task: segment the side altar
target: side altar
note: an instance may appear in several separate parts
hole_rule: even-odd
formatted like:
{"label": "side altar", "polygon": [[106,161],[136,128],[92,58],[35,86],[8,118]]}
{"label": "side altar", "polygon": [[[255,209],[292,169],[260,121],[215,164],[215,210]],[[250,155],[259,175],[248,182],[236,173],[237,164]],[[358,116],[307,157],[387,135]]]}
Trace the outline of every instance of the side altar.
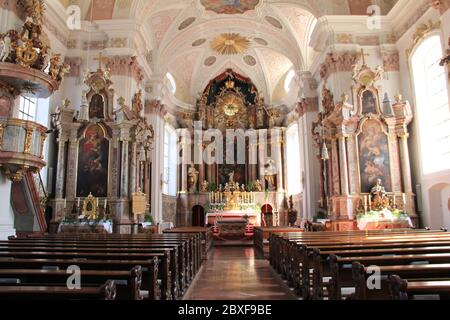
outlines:
{"label": "side altar", "polygon": [[355,65],[353,69],[353,105],[348,95],[343,94],[340,102],[335,104],[332,92],[324,86],[322,93],[323,98],[322,103],[323,108],[319,115],[318,121],[313,124],[313,137],[319,153],[318,157],[321,173],[320,188],[321,194],[320,211],[328,217],[334,231],[361,229],[410,227],[418,222],[415,207],[415,195],[412,187],[408,139],[409,135],[408,126],[414,119],[410,104],[403,100],[400,94],[395,97],[395,103],[391,102],[387,92],[382,97],[381,88],[377,83],[383,79],[385,73],[381,67],[370,69],[363,60],[363,65]]}

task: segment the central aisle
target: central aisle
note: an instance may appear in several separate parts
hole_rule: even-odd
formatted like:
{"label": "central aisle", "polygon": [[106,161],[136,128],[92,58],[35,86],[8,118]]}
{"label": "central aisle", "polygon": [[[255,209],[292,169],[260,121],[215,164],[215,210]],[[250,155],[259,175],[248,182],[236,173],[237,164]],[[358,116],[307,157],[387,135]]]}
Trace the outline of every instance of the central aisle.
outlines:
{"label": "central aisle", "polygon": [[201,271],[185,296],[184,300],[292,300],[296,299],[289,289],[275,274],[271,268],[268,261],[264,259],[256,259],[253,247],[227,247],[215,247],[209,259],[205,262]]}

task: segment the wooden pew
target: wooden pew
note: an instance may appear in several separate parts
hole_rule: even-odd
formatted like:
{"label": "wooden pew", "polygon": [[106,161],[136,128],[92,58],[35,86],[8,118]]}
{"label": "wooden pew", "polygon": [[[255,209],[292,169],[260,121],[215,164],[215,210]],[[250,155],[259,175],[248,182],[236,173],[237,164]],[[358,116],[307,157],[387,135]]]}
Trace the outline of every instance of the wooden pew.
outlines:
{"label": "wooden pew", "polygon": [[[172,284],[171,282],[172,297],[176,298],[180,296],[184,293],[185,286],[184,270],[179,268],[184,268],[184,263],[182,253],[178,254],[178,247],[173,245],[168,245],[152,244],[136,247],[127,247],[123,245],[119,247],[102,242],[98,242],[91,244],[84,244],[80,245],[71,243],[70,244],[64,243],[48,243],[44,245],[40,243],[33,245],[29,243],[19,243],[11,244],[0,242],[0,251],[28,252],[30,251],[51,252],[98,253],[102,252],[104,253],[133,254],[142,254],[158,252],[162,249],[170,251],[171,257],[170,269]],[[177,262],[182,261],[181,265]]]}
{"label": "wooden pew", "polygon": [[[188,241],[193,239],[192,235],[186,236],[164,237],[163,239],[146,236],[147,237],[124,237],[123,235],[120,237],[116,237],[104,236],[100,237],[96,236],[70,237],[66,236],[62,237],[40,238],[33,239],[33,243],[50,244],[57,243],[63,245],[75,244],[78,246],[96,244],[102,243],[102,245],[107,242],[107,246],[113,245],[130,247],[133,246],[157,246],[157,244],[169,245],[170,244],[181,244],[181,246],[178,260],[180,273],[185,275],[185,278],[180,278],[179,291],[182,292],[192,280],[194,275],[197,270],[194,268],[193,259],[198,259],[199,252],[193,251],[192,243]],[[18,242],[22,243],[26,242],[30,243],[31,239],[14,238],[10,240],[14,243]]]}
{"label": "wooden pew", "polygon": [[[200,234],[182,234],[156,235],[152,234],[140,235],[89,235],[80,234],[82,235],[49,235],[42,237],[33,236],[31,239],[41,241],[49,242],[56,241],[75,242],[79,243],[84,242],[107,241],[110,242],[115,241],[118,243],[124,243],[125,241],[128,243],[148,243],[150,242],[155,243],[160,241],[164,242],[171,241],[188,241],[187,256],[185,262],[187,267],[186,278],[186,283],[189,284],[198,270],[201,261],[200,242]],[[10,241],[27,241],[27,239],[15,238],[11,237]]]}
{"label": "wooden pew", "polygon": [[441,264],[450,261],[450,253],[434,253],[432,254],[400,255],[394,256],[367,256],[359,257],[355,256],[349,257],[338,257],[332,254],[329,258],[329,265],[331,278],[329,282],[329,299],[334,300],[342,300],[342,295],[341,288],[348,283],[353,283],[352,274],[352,266],[348,267],[349,263],[351,265],[355,260],[365,265],[374,265],[378,266],[391,265],[404,265],[419,262],[425,262],[429,264]]}
{"label": "wooden pew", "polygon": [[[281,273],[284,273],[288,280],[295,280],[296,288],[305,286],[307,290],[302,290],[303,296],[307,298],[310,284],[309,274],[310,270],[309,265],[294,255],[300,251],[300,255],[311,257],[310,254],[313,248],[328,246],[336,248],[340,248],[342,243],[346,249],[352,248],[354,250],[363,248],[368,245],[381,248],[386,247],[394,247],[396,243],[404,241],[404,245],[409,245],[415,241],[422,241],[430,243],[434,245],[443,245],[438,241],[428,241],[437,237],[441,237],[441,241],[448,241],[448,233],[441,231],[438,232],[425,230],[414,231],[410,230],[393,231],[383,231],[374,232],[355,232],[303,234],[277,234],[270,237],[271,252],[270,256],[272,265]],[[444,253],[447,249],[435,249]],[[308,246],[301,245],[306,242]],[[434,251],[429,248],[429,253]],[[288,260],[282,260],[286,256]],[[305,279],[302,279],[302,274]]]}
{"label": "wooden pew", "polygon": [[142,240],[137,241],[129,240],[100,240],[96,239],[88,240],[79,240],[75,239],[54,241],[45,239],[32,240],[28,239],[17,239],[15,240],[10,240],[9,246],[17,246],[25,244],[48,246],[64,246],[71,247],[76,245],[78,247],[97,247],[99,246],[107,248],[113,247],[128,248],[160,247],[179,245],[179,256],[177,259],[179,264],[178,268],[180,271],[181,276],[185,275],[184,279],[180,277],[180,290],[183,291],[191,281],[194,275],[193,272],[191,260],[192,255],[190,244],[187,240],[150,240],[146,241]]}
{"label": "wooden pew", "polygon": [[[141,266],[135,266],[129,271],[93,270],[82,270],[80,276],[81,288],[99,286],[109,280],[115,280],[117,294],[115,299],[122,300],[142,300],[141,293],[140,294],[142,279],[142,270]],[[8,283],[2,283],[1,280],[6,279],[17,280],[17,286],[23,287],[34,286],[58,286],[62,287],[66,285],[69,274],[64,270],[23,269],[20,269],[20,265],[16,265],[15,269],[0,269],[0,286],[4,286]],[[123,280],[127,283],[122,284]]]}
{"label": "wooden pew", "polygon": [[159,259],[156,257],[145,261],[123,260],[105,260],[69,259],[30,259],[8,258],[0,258],[0,269],[13,269],[19,266],[23,269],[32,269],[57,268],[66,270],[70,266],[76,265],[82,270],[109,270],[126,271],[138,265],[142,266],[142,279],[141,288],[148,291],[148,299],[153,300],[159,300],[161,297],[161,282],[158,278],[158,271]]}
{"label": "wooden pew", "polygon": [[377,299],[386,300],[391,298],[389,275],[395,275],[408,281],[408,279],[420,279],[429,281],[431,279],[450,278],[450,263],[442,264],[408,265],[378,266],[381,276],[379,289],[368,290],[367,282],[370,275],[366,267],[360,263],[355,261],[352,266],[352,275],[355,287],[355,293],[352,298],[356,300],[373,300]]}
{"label": "wooden pew", "polygon": [[116,297],[116,286],[113,280],[108,280],[105,284],[99,287],[86,287],[79,290],[71,290],[66,287],[42,286],[0,286],[0,300],[63,300],[91,300],[95,299],[100,300],[114,300]]}
{"label": "wooden pew", "polygon": [[412,299],[416,295],[439,295],[441,300],[450,300],[450,279],[437,281],[407,281],[396,275],[392,275],[388,278],[390,278],[391,298],[394,300],[405,300]]}

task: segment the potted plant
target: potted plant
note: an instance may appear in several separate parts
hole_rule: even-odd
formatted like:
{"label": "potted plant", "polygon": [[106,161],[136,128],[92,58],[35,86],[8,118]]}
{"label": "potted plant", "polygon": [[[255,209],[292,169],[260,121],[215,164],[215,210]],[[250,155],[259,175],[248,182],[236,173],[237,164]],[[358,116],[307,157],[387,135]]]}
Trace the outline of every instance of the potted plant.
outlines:
{"label": "potted plant", "polygon": [[146,216],[145,214],[144,221],[145,223],[151,225],[155,224],[154,223],[154,220],[152,215],[151,214],[147,214]]}

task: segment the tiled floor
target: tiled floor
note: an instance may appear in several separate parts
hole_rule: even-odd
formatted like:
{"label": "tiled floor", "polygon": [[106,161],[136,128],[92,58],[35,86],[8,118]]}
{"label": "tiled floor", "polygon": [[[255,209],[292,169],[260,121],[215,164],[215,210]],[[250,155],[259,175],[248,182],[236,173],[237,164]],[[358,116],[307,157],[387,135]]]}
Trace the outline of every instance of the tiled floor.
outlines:
{"label": "tiled floor", "polygon": [[255,259],[253,247],[215,247],[211,256],[205,263],[203,267],[185,296],[185,300],[290,300],[295,299],[288,287],[277,277],[271,268],[267,260]]}

